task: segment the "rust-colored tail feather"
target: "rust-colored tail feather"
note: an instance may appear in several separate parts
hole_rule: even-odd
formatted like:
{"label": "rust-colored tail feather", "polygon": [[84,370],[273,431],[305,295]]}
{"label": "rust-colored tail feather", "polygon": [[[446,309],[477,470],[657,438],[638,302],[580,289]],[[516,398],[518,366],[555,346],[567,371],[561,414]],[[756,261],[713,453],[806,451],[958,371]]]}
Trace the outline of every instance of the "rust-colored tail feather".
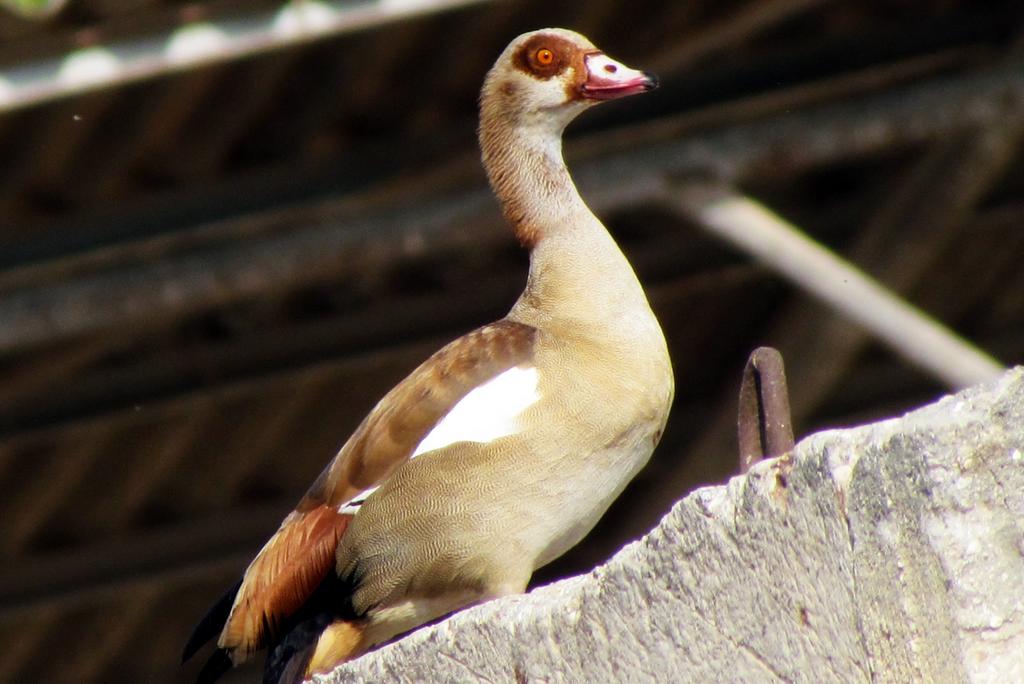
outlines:
{"label": "rust-colored tail feather", "polygon": [[[336,548],[352,517],[324,504],[301,506],[288,517],[247,569],[242,581],[220,599],[196,627],[184,648],[182,661],[189,659],[209,640],[219,635],[218,646],[198,677],[202,684],[213,682],[233,665],[244,661],[256,650],[275,643],[298,622],[308,617],[304,608],[308,602],[316,604],[320,601],[314,596],[325,581],[331,584],[338,582],[333,569]],[[321,629],[331,621],[325,617]]]}
{"label": "rust-colored tail feather", "polygon": [[220,646],[231,650],[237,662],[276,639],[279,626],[302,608],[326,578],[333,575],[336,548],[352,517],[323,504],[307,510],[292,512],[249,566],[220,639]]}

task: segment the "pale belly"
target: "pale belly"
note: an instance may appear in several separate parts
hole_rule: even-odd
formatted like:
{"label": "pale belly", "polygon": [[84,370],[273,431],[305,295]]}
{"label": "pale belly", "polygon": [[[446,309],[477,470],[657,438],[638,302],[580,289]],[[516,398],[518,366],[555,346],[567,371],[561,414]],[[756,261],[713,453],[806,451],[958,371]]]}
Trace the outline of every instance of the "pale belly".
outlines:
{"label": "pale belly", "polygon": [[581,460],[581,466],[574,472],[566,474],[563,481],[551,489],[545,508],[535,519],[533,530],[523,530],[531,537],[536,549],[535,569],[547,564],[575,546],[595,525],[636,474],[647,464],[654,447],[656,430],[660,431],[661,425],[638,426],[616,444]]}
{"label": "pale belly", "polygon": [[570,454],[560,463],[512,463],[513,459],[479,460],[472,445],[464,444],[443,453],[427,454],[408,463],[362,507],[339,546],[339,571],[374,579],[357,592],[357,607],[378,605],[403,586],[429,596],[434,585],[458,587],[461,583],[483,587],[525,584],[532,571],[556,558],[583,539],[650,456],[660,424],[635,428],[613,444],[591,454]]}

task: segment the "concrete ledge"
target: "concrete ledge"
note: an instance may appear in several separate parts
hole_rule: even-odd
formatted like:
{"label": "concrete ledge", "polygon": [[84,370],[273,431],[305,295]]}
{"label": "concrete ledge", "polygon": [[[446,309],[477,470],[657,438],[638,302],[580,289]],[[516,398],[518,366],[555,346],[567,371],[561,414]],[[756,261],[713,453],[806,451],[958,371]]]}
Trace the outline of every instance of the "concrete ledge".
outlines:
{"label": "concrete ledge", "polygon": [[801,441],[793,455],[763,463],[725,485],[701,489],[681,500],[655,529],[592,573],[468,610],[342,667],[318,682],[715,682],[1001,682],[1024,681],[1024,368],[1017,368],[990,385],[975,387],[899,418],[857,428],[820,433]]}

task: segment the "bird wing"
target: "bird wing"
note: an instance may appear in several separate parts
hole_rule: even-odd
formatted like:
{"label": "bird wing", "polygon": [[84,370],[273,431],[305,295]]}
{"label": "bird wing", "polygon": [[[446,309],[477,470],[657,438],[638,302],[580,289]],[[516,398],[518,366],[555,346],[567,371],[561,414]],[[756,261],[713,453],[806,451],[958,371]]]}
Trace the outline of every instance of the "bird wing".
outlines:
{"label": "bird wing", "polygon": [[275,637],[279,623],[299,610],[335,565],[335,550],[353,516],[341,509],[361,493],[380,484],[413,455],[420,443],[460,400],[480,385],[510,369],[531,362],[537,330],[528,325],[505,319],[470,332],[439,350],[397,385],[374,407],[246,570],[217,644],[238,664]]}

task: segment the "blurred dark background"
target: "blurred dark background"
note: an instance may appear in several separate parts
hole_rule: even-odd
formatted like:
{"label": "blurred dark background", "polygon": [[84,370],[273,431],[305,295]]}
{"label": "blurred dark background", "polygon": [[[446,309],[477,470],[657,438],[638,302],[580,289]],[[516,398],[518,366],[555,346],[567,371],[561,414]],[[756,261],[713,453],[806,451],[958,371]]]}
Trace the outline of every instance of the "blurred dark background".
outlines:
{"label": "blurred dark background", "polygon": [[[721,482],[736,471],[735,398],[746,354],[760,344],[774,344],[786,357],[797,435],[886,417],[930,401],[952,389],[746,255],[706,233],[676,208],[636,190],[638,175],[678,182],[713,179],[756,198],[1006,365],[1024,361],[1024,169],[1018,152],[1024,127],[1024,18],[1020,3],[929,0],[532,1],[296,3],[331,28],[316,40],[287,40],[288,4],[234,0],[70,0],[56,13],[31,19],[0,7],[0,580],[0,681],[185,682],[194,678],[198,663],[178,668],[180,648],[195,621],[229,585],[367,410],[387,389],[443,342],[505,313],[523,286],[527,259],[507,234],[483,181],[475,141],[475,101],[484,72],[512,37],[549,24],[577,29],[622,62],[659,73],[661,90],[590,112],[572,127],[565,150],[585,195],[618,239],[646,285],[672,348],[678,394],[665,438],[652,461],[583,544],[537,576],[537,583],[588,570],[653,526],[674,502],[698,485]],[[253,669],[228,681],[253,681]]]}

